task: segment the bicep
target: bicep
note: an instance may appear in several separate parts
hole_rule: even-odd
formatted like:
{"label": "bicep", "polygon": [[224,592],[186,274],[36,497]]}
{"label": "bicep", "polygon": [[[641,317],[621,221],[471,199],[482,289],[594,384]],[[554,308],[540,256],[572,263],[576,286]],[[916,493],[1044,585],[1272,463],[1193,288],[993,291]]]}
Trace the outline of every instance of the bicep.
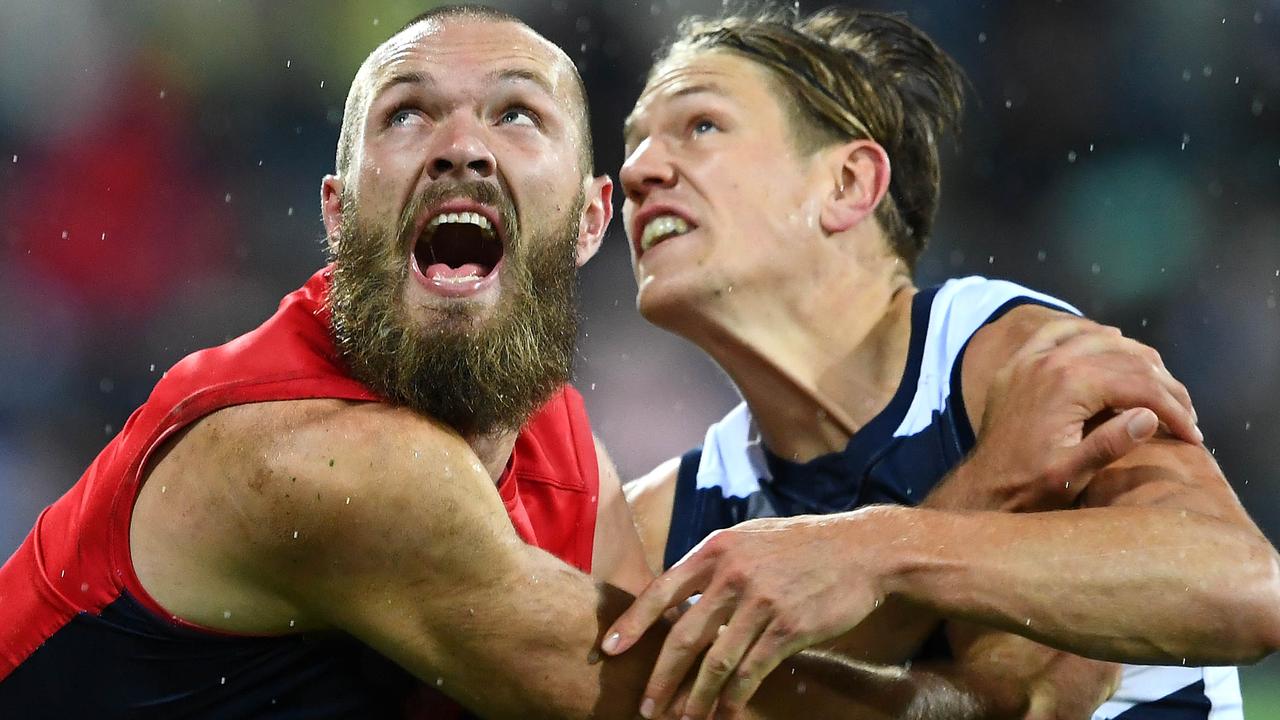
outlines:
{"label": "bicep", "polygon": [[600,441],[596,439],[595,448],[599,466],[599,483],[597,521],[595,533],[592,572],[593,577],[633,593],[639,593],[654,576],[646,564],[645,553],[630,509],[624,496],[617,470]]}
{"label": "bicep", "polygon": [[548,553],[523,543],[514,530],[490,477],[460,438],[412,417],[393,429],[329,433],[333,463],[292,463],[285,452],[263,483],[263,496],[274,497],[278,511],[262,515],[258,558],[249,563],[256,580],[300,607],[306,626],[342,629],[483,716],[584,715],[598,711],[607,681],[618,666],[591,662],[591,655],[609,618],[601,613],[622,611],[626,594],[602,587]]}

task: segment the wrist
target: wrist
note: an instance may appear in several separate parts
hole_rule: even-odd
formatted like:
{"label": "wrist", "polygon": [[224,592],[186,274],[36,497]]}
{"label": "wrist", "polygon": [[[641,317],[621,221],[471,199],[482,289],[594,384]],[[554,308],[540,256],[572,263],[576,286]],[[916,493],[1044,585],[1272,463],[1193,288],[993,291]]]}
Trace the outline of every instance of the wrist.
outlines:
{"label": "wrist", "polygon": [[[866,552],[864,562],[874,581],[875,594],[882,601],[890,595],[908,596],[912,577],[921,559],[920,554],[923,544],[920,535],[925,531],[920,520],[928,511],[898,505],[875,505],[850,513],[851,527],[857,534],[846,547],[862,547]],[[866,574],[860,580],[865,582]]]}

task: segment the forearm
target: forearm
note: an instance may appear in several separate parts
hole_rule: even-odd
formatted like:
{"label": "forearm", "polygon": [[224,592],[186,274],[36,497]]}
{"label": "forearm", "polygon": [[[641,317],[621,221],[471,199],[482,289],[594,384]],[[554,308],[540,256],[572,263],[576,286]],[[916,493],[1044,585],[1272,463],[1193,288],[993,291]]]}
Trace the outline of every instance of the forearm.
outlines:
{"label": "forearm", "polygon": [[1270,607],[1280,582],[1274,552],[1263,538],[1229,523],[1186,511],[1144,507],[1109,507],[1034,514],[956,513],[896,508],[877,516],[887,522],[886,536],[898,538],[891,551],[893,567],[887,571],[885,589],[950,616],[997,627],[1073,653],[1099,659],[1145,663],[1228,664],[1253,660],[1265,653],[1272,639],[1258,636],[1251,618],[1275,613]]}

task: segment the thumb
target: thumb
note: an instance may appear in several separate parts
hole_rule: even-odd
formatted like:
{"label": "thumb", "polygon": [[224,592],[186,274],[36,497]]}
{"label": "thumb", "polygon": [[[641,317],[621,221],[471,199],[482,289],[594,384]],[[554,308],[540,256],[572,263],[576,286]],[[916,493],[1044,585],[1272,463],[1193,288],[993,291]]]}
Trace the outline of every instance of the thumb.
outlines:
{"label": "thumb", "polygon": [[1067,451],[1069,455],[1064,465],[1068,477],[1082,478],[1086,483],[1096,473],[1133,450],[1154,436],[1158,428],[1158,419],[1154,412],[1146,408],[1134,408],[1125,411],[1106,421],[1092,431],[1075,447]]}

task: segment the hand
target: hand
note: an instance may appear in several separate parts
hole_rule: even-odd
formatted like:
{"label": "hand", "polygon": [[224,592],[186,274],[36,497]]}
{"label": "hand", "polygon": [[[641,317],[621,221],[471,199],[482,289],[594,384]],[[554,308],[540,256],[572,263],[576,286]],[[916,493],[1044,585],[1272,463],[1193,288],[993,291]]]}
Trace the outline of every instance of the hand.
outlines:
{"label": "hand", "polygon": [[[765,678],[779,663],[802,649],[844,634],[874,610],[883,599],[876,570],[870,561],[881,537],[877,517],[894,509],[871,507],[837,516],[811,516],[754,520],[711,534],[665,574],[654,580],[608,631],[601,650],[614,656],[627,650],[663,613],[701,591],[702,597],[672,626],[650,676],[640,714],[648,719],[663,714],[695,661],[708,648],[681,715],[696,720],[707,717],[714,705],[717,717],[735,718]],[[831,562],[834,552],[840,553],[839,562]]]}
{"label": "hand", "polygon": [[1202,439],[1187,389],[1170,375],[1156,350],[1122,336],[1118,330],[1081,319],[1071,318],[1049,322],[1036,332],[993,378],[975,450],[955,475],[973,478],[974,488],[997,498],[992,509],[1031,511],[1069,507],[1095,474],[1155,435],[1162,423],[1174,436],[1197,445]]}

